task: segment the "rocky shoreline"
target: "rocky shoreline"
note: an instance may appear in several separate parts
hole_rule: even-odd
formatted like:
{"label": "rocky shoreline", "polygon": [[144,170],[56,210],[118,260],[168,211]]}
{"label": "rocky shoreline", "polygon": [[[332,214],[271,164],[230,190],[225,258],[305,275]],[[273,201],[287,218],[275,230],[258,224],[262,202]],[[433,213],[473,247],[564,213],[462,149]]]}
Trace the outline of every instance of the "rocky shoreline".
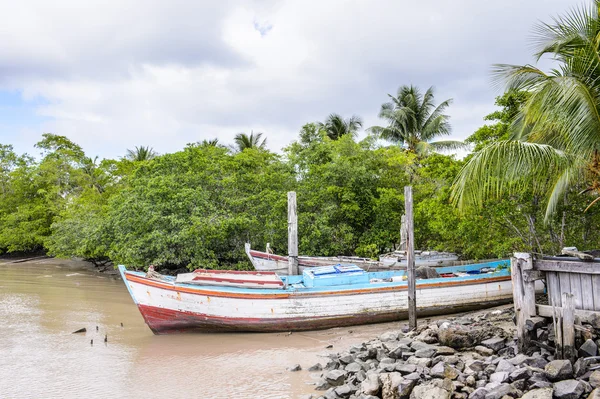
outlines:
{"label": "rocky shoreline", "polygon": [[[316,381],[315,388],[319,393],[308,395],[305,399],[507,399],[514,398],[537,399],[600,399],[600,370],[595,370],[596,359],[588,359],[598,354],[600,325],[579,324],[576,330],[579,359],[575,361],[555,359],[552,320],[541,319],[531,326],[535,345],[525,353],[518,353],[513,321],[514,313],[512,306],[504,309],[439,320],[421,326],[415,331],[389,331],[372,340],[351,347],[345,352],[327,354],[327,361],[313,365],[308,370]],[[300,365],[295,365],[290,371],[301,370]]]}

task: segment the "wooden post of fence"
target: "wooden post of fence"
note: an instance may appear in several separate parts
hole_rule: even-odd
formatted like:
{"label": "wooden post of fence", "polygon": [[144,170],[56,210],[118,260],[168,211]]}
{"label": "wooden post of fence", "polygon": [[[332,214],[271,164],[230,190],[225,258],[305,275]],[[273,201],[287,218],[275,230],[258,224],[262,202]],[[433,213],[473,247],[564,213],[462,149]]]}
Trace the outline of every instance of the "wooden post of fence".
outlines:
{"label": "wooden post of fence", "polygon": [[574,299],[572,293],[562,293],[564,304],[562,314],[562,341],[563,359],[568,359],[573,363],[575,360],[575,340],[574,317]]}
{"label": "wooden post of fence", "polygon": [[298,232],[297,215],[296,196],[296,192],[287,192],[288,200],[288,271],[289,275],[295,275],[299,274],[298,265]]}
{"label": "wooden post of fence", "polygon": [[517,327],[518,346],[520,351],[524,351],[529,347],[530,341],[530,337],[527,325],[527,319],[536,316],[535,295],[535,284],[533,280],[530,276],[530,273],[533,269],[533,259],[530,253],[515,253],[511,260],[511,274],[513,289],[513,298]]}
{"label": "wooden post of fence", "polygon": [[414,249],[414,230],[413,205],[412,186],[405,186],[405,202],[406,240],[407,262],[408,290],[408,305],[409,327],[412,331],[417,328],[416,288],[415,264]]}

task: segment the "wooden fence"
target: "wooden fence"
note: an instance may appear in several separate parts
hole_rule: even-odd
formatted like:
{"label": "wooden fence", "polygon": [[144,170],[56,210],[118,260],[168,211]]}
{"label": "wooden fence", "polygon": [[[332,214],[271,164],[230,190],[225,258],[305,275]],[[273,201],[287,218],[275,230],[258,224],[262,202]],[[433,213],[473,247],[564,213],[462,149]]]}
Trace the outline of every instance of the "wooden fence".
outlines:
{"label": "wooden fence", "polygon": [[[513,295],[517,326],[519,349],[523,351],[532,344],[540,344],[536,342],[535,329],[543,321],[542,317],[553,318],[557,358],[565,358],[573,360],[575,353],[574,348],[575,330],[580,322],[589,322],[593,324],[600,322],[600,263],[584,261],[562,260],[534,260],[529,253],[515,253],[511,260],[511,273],[513,284]],[[536,292],[536,281],[538,293],[542,287],[539,280],[545,281],[545,287],[548,295],[548,304],[537,304],[535,296]]]}

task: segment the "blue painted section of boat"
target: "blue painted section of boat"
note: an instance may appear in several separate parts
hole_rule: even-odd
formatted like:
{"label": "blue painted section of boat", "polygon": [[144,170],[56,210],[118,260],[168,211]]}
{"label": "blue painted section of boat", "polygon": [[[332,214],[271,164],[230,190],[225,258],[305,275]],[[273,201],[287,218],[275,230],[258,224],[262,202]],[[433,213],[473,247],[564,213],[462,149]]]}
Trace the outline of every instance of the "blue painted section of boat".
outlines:
{"label": "blue painted section of boat", "polygon": [[[408,286],[406,281],[388,281],[393,278],[402,278],[407,273],[403,271],[365,272],[361,270],[362,274],[354,271],[347,275],[340,273],[331,277],[331,273],[317,277],[327,284],[307,287],[304,280],[304,275],[280,276],[286,285],[286,289],[258,289],[221,286],[203,286],[181,283],[175,283],[175,277],[169,276],[164,276],[166,282],[178,286],[205,291],[254,294],[258,292],[262,294],[279,294],[283,292],[312,292],[316,293],[329,292],[341,292],[348,290],[366,289],[377,287],[396,287],[400,288]],[[510,262],[506,260],[467,265],[436,268],[437,272],[441,274],[454,273],[468,273],[464,276],[416,280],[416,288],[423,284],[431,285],[440,284],[439,288],[443,288],[445,283],[449,284],[453,282],[478,282],[485,283],[485,279],[510,276]],[[469,274],[470,271],[478,271],[484,268],[494,269],[494,272],[475,274]],[[127,271],[127,272],[144,278],[146,273]],[[119,270],[123,276],[126,270],[124,266],[120,265]],[[324,266],[328,268],[332,266]]]}
{"label": "blue painted section of boat", "polygon": [[[124,282],[127,289],[135,304],[138,305],[138,302],[133,294],[133,293],[130,287],[127,283],[125,275],[125,273],[127,270],[125,266],[123,265],[118,265],[118,269]],[[129,273],[131,273],[130,270]]]}

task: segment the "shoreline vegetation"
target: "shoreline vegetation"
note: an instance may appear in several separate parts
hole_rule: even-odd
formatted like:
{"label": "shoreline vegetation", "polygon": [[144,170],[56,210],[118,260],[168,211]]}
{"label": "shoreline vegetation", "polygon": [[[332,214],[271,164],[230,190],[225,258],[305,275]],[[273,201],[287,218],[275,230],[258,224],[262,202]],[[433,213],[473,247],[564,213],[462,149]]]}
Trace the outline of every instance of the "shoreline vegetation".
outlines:
{"label": "shoreline vegetation", "polygon": [[[595,227],[599,211],[594,207],[583,213],[590,200],[578,194],[579,186],[568,192],[554,217],[544,221],[543,198],[532,189],[485,201],[483,207],[456,208],[451,202],[452,183],[472,154],[463,160],[435,152],[425,145],[423,150],[409,149],[402,140],[388,145],[372,132],[359,142],[353,132],[330,134],[326,124],[310,123],[302,127],[298,139],[278,154],[265,149],[260,134],[247,135],[238,147],[228,147],[215,140],[190,144],[179,152],[157,155],[151,148],[137,147],[127,158],[98,160],[89,158],[78,145],[63,136],[45,134],[36,146],[41,152],[39,157],[15,153],[10,145],[0,145],[0,245],[3,255],[17,253],[26,256],[42,253],[62,258],[82,258],[100,267],[120,263],[140,268],[153,264],[164,271],[203,268],[251,269],[244,253],[244,243],[249,240],[256,249],[269,244],[280,253],[287,252],[286,192],[296,190],[298,197],[299,249],[302,254],[319,256],[352,255],[375,258],[381,253],[394,249],[399,241],[404,185],[412,184],[415,194],[415,239],[417,248],[457,252],[464,259],[504,258],[516,250],[554,254],[566,245],[589,247],[598,242],[600,234]],[[494,122],[479,129],[465,141],[477,147],[500,139],[508,127],[508,120],[521,108],[526,97],[519,93],[509,92],[497,99],[500,110],[487,117]]]}

